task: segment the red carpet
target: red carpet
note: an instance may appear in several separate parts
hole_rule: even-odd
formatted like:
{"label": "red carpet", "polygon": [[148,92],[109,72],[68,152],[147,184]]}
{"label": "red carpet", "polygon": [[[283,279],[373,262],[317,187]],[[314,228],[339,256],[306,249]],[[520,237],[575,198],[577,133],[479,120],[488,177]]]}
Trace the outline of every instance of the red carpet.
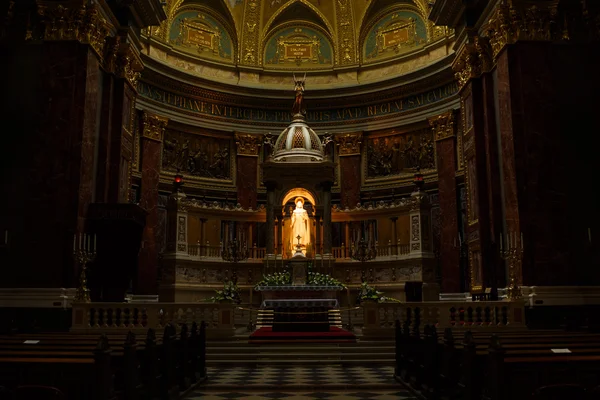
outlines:
{"label": "red carpet", "polygon": [[271,327],[262,327],[250,335],[249,339],[249,343],[280,343],[284,342],[321,343],[341,343],[356,342],[356,337],[352,333],[337,327],[330,327],[329,332],[273,332]]}

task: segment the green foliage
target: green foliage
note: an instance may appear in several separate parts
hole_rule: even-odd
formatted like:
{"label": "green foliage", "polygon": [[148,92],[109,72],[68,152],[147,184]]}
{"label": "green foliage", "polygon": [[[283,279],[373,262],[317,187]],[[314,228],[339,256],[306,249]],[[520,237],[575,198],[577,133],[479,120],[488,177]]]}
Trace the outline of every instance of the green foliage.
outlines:
{"label": "green foliage", "polygon": [[357,300],[359,304],[366,301],[385,302],[395,302],[400,303],[400,300],[384,296],[383,297],[383,292],[379,291],[375,288],[370,286],[367,282],[362,282],[361,286]]}
{"label": "green foliage", "polygon": [[278,286],[287,285],[291,284],[291,273],[287,272],[278,272],[271,274],[267,274],[263,276],[263,279],[255,286]]}
{"label": "green foliage", "polygon": [[220,302],[229,301],[237,304],[241,303],[240,290],[236,283],[232,281],[224,282],[224,286],[223,290],[216,290],[215,295],[207,300],[213,302]]}
{"label": "green foliage", "polygon": [[346,286],[339,281],[333,278],[329,275],[316,272],[316,273],[309,270],[308,275],[308,279],[307,283],[311,285],[332,286],[342,286],[345,290]]}

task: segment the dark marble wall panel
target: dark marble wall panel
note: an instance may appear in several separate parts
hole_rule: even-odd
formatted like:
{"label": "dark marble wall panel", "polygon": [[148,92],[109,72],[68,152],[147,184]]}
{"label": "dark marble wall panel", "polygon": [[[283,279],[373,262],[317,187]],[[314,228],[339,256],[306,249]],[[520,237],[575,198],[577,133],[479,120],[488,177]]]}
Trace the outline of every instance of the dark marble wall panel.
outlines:
{"label": "dark marble wall panel", "polygon": [[[600,283],[598,274],[587,272],[593,269],[593,254],[586,253],[586,224],[597,224],[597,216],[593,217],[595,208],[585,195],[581,195],[576,188],[585,187],[593,178],[589,171],[597,158],[587,149],[585,136],[573,133],[589,131],[590,127],[597,125],[597,108],[593,107],[593,87],[598,88],[598,79],[592,71],[592,64],[598,65],[598,56],[593,60],[582,55],[595,53],[577,46],[558,46],[546,43],[519,43],[503,52],[498,61],[498,93],[504,179],[505,205],[509,230],[523,233],[525,241],[523,268],[523,284],[528,285],[570,285]],[[578,126],[586,129],[578,131]]]}
{"label": "dark marble wall panel", "polygon": [[157,283],[158,273],[158,255],[161,249],[160,236],[159,198],[158,189],[160,173],[161,147],[161,143],[152,139],[143,138],[141,150],[142,169],[141,186],[140,206],[148,212],[146,223],[143,234],[143,246],[139,256],[137,281],[134,290],[135,294],[148,295],[158,293]]}
{"label": "dark marble wall panel", "polygon": [[360,201],[360,189],[361,183],[360,164],[361,162],[360,155],[354,155],[348,156],[339,157],[339,161],[341,177],[340,191],[341,201],[342,208],[354,208]]}
{"label": "dark marble wall panel", "polygon": [[237,159],[237,201],[242,207],[246,208],[250,207],[255,208],[257,205],[257,190],[258,168],[258,157],[250,156],[238,156]]}
{"label": "dark marble wall panel", "polygon": [[457,214],[458,210],[455,173],[456,169],[456,161],[455,138],[448,138],[443,140],[436,142],[436,148],[438,172],[440,219],[440,252],[441,274],[441,291],[444,293],[457,293],[461,290],[460,277],[460,260],[458,232],[458,221]]}
{"label": "dark marble wall panel", "polygon": [[11,71],[9,66],[3,67],[1,78],[5,97],[12,99],[12,105],[3,109],[3,120],[15,141],[6,143],[5,152],[10,153],[5,159],[7,175],[3,175],[4,210],[10,217],[7,228],[11,237],[11,247],[8,262],[17,266],[1,284],[8,286],[51,287],[73,287],[75,280],[72,256],[72,237],[78,226],[82,229],[87,206],[92,199],[94,152],[96,130],[99,82],[98,64],[87,46],[72,42],[68,43],[49,42],[38,46],[24,46],[8,57],[19,60]]}

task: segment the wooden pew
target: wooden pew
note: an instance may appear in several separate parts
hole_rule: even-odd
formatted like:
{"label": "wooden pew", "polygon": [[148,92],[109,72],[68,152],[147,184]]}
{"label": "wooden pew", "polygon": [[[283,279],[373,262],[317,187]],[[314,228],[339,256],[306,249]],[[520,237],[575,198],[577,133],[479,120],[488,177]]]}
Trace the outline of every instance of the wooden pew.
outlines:
{"label": "wooden pew", "polygon": [[[62,382],[63,388],[59,387],[70,398],[87,398],[97,400],[116,400],[113,390],[112,374],[110,366],[111,358],[111,351],[107,338],[104,334],[97,342],[96,348],[85,357],[69,357],[68,355],[60,357],[44,357],[42,353],[39,357],[0,357],[0,385],[10,388],[25,384],[46,384],[50,386],[59,386]],[[70,386],[65,388],[65,383]]]}
{"label": "wooden pew", "polygon": [[[180,334],[176,335],[175,327],[171,324],[165,327],[163,341],[158,341],[153,330],[149,329],[145,342],[138,343],[132,332],[125,335],[111,335],[113,342],[118,340],[118,344],[112,350],[109,366],[112,388],[112,375],[116,384],[115,398],[126,399],[171,399],[177,397],[180,390],[185,390],[199,378],[206,378],[205,355],[206,326],[203,322],[198,332],[197,325],[193,325],[191,332],[183,324]],[[62,364],[75,363],[89,363],[97,343],[91,339],[91,335],[59,334],[28,334],[0,338],[0,362],[10,363],[17,358],[26,363],[31,363],[35,360],[49,358],[65,360]],[[24,344],[24,340],[40,340],[38,344]],[[102,336],[108,343],[108,335]],[[15,387],[18,382],[13,382],[11,387]]]}
{"label": "wooden pew", "polygon": [[[400,329],[400,320],[396,324],[396,375],[428,398],[437,399],[441,397],[471,400],[481,399],[484,392],[484,384],[491,374],[487,366],[488,346],[493,336],[489,333],[477,333],[467,332],[462,343],[456,344],[450,328],[444,332],[443,338],[439,339],[435,327],[427,326],[423,330],[424,335],[419,338],[417,321],[413,322],[411,332],[407,332],[410,320],[404,322],[404,329]],[[560,332],[537,332],[524,331],[507,333],[503,341],[504,355],[523,363],[524,358],[540,359],[545,357],[544,364],[551,367],[551,360],[559,360],[550,348],[570,348],[572,352],[570,359],[578,355],[585,356],[587,361],[592,362],[595,356],[600,356],[600,336],[589,334],[575,334]],[[492,400],[503,400],[505,399],[488,397]],[[507,364],[515,363],[509,360]],[[515,399],[511,393],[510,399]]]}

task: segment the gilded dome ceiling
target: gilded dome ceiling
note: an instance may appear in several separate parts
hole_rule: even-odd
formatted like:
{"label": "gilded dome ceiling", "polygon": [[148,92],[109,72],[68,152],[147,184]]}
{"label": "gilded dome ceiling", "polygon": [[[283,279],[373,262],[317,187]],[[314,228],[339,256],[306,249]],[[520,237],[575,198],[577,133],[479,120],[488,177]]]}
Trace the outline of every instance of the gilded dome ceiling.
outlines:
{"label": "gilded dome ceiling", "polygon": [[454,35],[447,27],[436,26],[427,19],[433,0],[167,0],[164,5],[167,18],[160,26],[147,29],[144,33],[145,54],[165,65],[205,79],[248,86],[256,85],[289,86],[290,71],[308,72],[312,88],[318,90],[320,86],[346,86],[396,77],[427,67],[447,57],[450,53],[448,42]]}

